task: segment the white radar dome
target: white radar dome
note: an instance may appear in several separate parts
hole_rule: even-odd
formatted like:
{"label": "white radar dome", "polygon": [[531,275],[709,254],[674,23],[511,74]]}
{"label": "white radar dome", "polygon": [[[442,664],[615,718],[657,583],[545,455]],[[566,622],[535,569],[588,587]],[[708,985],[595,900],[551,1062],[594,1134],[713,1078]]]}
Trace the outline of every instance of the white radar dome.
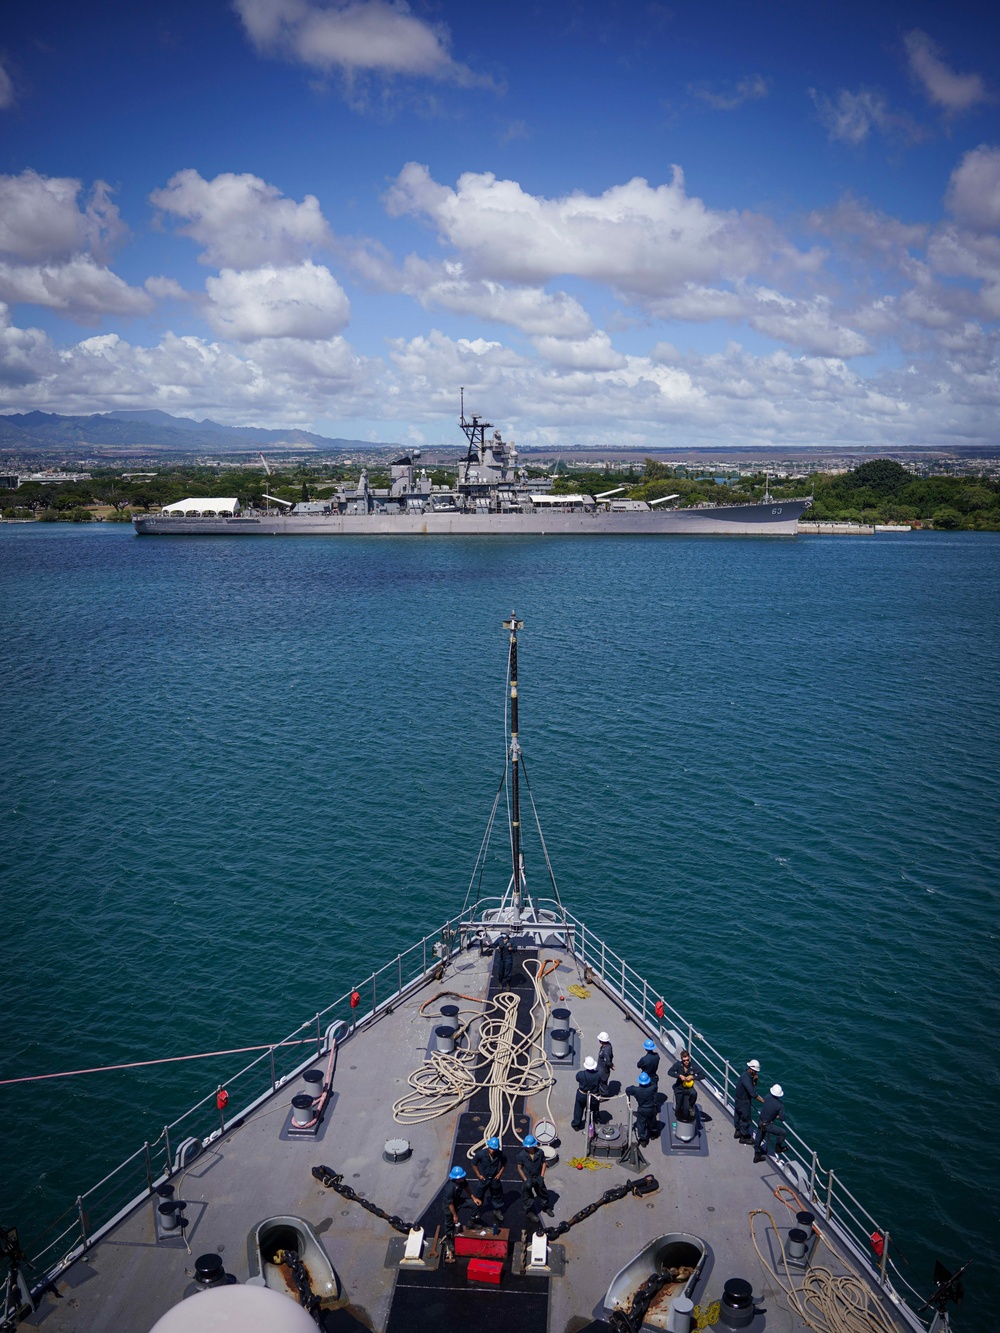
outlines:
{"label": "white radar dome", "polygon": [[151,1333],[248,1333],[316,1333],[316,1325],[306,1311],[289,1297],[264,1287],[232,1285],[205,1290],[184,1300],[170,1310],[153,1326]]}

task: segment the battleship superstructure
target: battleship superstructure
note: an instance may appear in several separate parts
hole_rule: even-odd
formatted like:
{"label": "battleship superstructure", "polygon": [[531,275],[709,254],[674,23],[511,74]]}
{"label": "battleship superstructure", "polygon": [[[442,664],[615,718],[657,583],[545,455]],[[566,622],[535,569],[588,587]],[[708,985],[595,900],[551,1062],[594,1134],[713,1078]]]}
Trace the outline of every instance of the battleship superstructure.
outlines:
{"label": "battleship superstructure", "polygon": [[812,503],[810,498],[737,505],[705,505],[688,508],[669,507],[676,495],[649,502],[621,497],[618,489],[602,494],[551,494],[532,487],[525,468],[519,466],[516,447],[476,413],[466,418],[463,395],[460,424],[468,446],[453,487],[432,484],[416,450],[392,461],[388,488],[372,488],[364,469],[355,488],[341,486],[329,500],[294,503],[267,496],[270,510],[242,510],[237,499],[201,498],[166,506],[160,514],[133,515],[134,530],[143,535],[555,535],[658,535],[662,534],[795,535],[800,514]]}
{"label": "battleship superstructure", "polygon": [[[55,1333],[172,1333],[252,1329],[257,1333],[370,1330],[380,1333],[638,1333],[642,1327],[684,1333],[707,1327],[779,1333],[939,1333],[948,1326],[944,1280],[920,1314],[905,1298],[892,1237],[793,1129],[784,1148],[753,1153],[734,1131],[734,1084],[747,1063],[723,1056],[664,996],[563,905],[531,794],[519,728],[518,618],[504,622],[508,637],[506,762],[461,912],[365,978],[343,975],[344,993],[199,1101],[75,1202],[27,1265],[11,1233],[0,1232],[12,1263],[0,1328],[13,1328],[19,1314]],[[473,1164],[494,1135],[505,1158],[489,1220],[459,1191],[455,1219],[446,1192],[456,1175],[478,1185]],[[650,1047],[663,1056],[655,1131],[637,1133],[635,1069]],[[579,1078],[603,1035],[614,1043],[615,1076],[577,1119]],[[671,1102],[666,1066],[689,1048],[701,1075],[695,1104]],[[531,1198],[516,1166],[529,1134],[542,1146],[548,1207]],[[507,863],[495,892],[489,882],[490,842],[497,825]],[[522,805],[534,818],[539,875],[526,863]]]}

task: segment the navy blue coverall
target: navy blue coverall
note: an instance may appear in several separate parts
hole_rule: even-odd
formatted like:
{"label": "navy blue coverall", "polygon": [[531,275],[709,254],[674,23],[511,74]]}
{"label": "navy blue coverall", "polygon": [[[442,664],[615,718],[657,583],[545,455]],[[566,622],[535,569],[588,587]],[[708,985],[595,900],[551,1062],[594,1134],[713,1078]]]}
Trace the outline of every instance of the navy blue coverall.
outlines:
{"label": "navy blue coverall", "polygon": [[514,959],[514,947],[512,942],[505,937],[498,943],[497,950],[499,956],[498,973],[498,983],[501,988],[509,987],[513,977]]}
{"label": "navy blue coverall", "polygon": [[540,1209],[551,1212],[549,1193],[544,1181],[545,1158],[540,1146],[533,1149],[524,1148],[519,1155],[518,1168],[524,1181],[522,1197],[528,1206],[533,1199],[538,1199]]}
{"label": "navy blue coverall", "polygon": [[704,1072],[690,1060],[686,1067],[682,1060],[677,1060],[668,1071],[668,1075],[675,1077],[674,1090],[675,1110],[678,1118],[687,1121],[693,1118],[697,1094],[694,1087],[685,1088],[681,1081],[683,1077],[692,1076],[696,1079],[704,1078]]}
{"label": "navy blue coverall", "polygon": [[[456,1180],[449,1179],[446,1183],[442,1198],[446,1226],[458,1222],[457,1214],[462,1206],[470,1196],[468,1180],[464,1178]],[[454,1215],[450,1209],[455,1209]]]}
{"label": "navy blue coverall", "polygon": [[599,1083],[599,1075],[597,1070],[582,1070],[577,1073],[576,1077],[579,1087],[575,1100],[572,1124],[572,1128],[578,1131],[583,1129],[589,1102],[592,1110],[597,1111],[597,1104],[592,1099],[594,1094],[598,1093]]}
{"label": "navy blue coverall", "polygon": [[484,1146],[473,1157],[473,1169],[483,1178],[476,1182],[474,1187],[479,1194],[473,1220],[478,1220],[487,1202],[497,1217],[502,1216],[504,1201],[504,1194],[500,1178],[506,1166],[506,1159],[501,1150],[493,1150]]}
{"label": "navy blue coverall", "polygon": [[613,1066],[613,1049],[610,1042],[601,1042],[597,1058],[598,1089],[600,1096],[609,1096],[609,1081]]}
{"label": "navy blue coverall", "polygon": [[634,1085],[626,1088],[626,1095],[634,1099],[636,1103],[635,1128],[636,1136],[640,1145],[645,1146],[654,1134],[657,1115],[657,1097],[655,1087],[650,1085]]}
{"label": "navy blue coverall", "polygon": [[753,1129],[751,1112],[752,1102],[757,1095],[757,1078],[754,1071],[746,1068],[741,1075],[736,1087],[734,1101],[734,1127],[737,1134],[742,1138],[751,1136]]}
{"label": "navy blue coverall", "polygon": [[785,1127],[780,1123],[784,1118],[783,1101],[769,1092],[764,1099],[760,1114],[759,1126],[754,1144],[755,1156],[763,1153],[766,1138],[767,1150],[776,1154],[784,1151],[786,1132]]}
{"label": "navy blue coverall", "polygon": [[649,1075],[654,1091],[658,1086],[658,1068],[660,1060],[660,1054],[656,1050],[644,1053],[637,1063],[637,1068],[641,1071],[645,1072]]}

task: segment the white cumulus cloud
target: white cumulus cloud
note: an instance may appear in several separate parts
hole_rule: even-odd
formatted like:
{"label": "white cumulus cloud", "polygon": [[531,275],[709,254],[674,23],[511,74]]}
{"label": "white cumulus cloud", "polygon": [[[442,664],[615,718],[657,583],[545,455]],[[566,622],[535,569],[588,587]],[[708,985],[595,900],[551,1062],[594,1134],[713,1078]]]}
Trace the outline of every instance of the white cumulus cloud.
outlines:
{"label": "white cumulus cloud", "polygon": [[29,169],[18,176],[0,176],[0,300],[9,303],[28,303],[46,307],[88,323],[106,314],[139,315],[153,309],[150,294],[130,285],[109,269],[104,261],[112,247],[127,233],[106,184],[99,180],[81,202],[82,182],[73,178],[45,177]]}
{"label": "white cumulus cloud", "polygon": [[252,270],[223,269],[219,276],[206,279],[207,303],[204,311],[211,326],[218,334],[243,342],[271,338],[323,339],[340,332],[349,320],[350,306],[346,294],[326,267],[305,261],[294,267],[278,268],[268,265]]}
{"label": "white cumulus cloud", "polygon": [[987,231],[1000,230],[1000,148],[982,145],[966,153],[951,177],[946,200],[948,208],[957,219],[976,230]]}
{"label": "white cumulus cloud", "polygon": [[164,188],[152,192],[149,202],[163,212],[182,221],[178,230],[204,247],[200,262],[222,267],[248,268],[267,263],[289,264],[330,243],[331,235],[315,195],[306,195],[300,204],[284,196],[276,187],[251,174],[223,173],[207,181],[196,170],[189,168],[177,172]]}
{"label": "white cumulus cloud", "polygon": [[359,72],[424,77],[466,86],[491,83],[451,57],[448,29],[417,17],[402,0],[234,0],[234,6],[254,47],[262,54],[279,55],[323,71],[337,69],[349,76]]}
{"label": "white cumulus cloud", "polygon": [[40,265],[18,265],[0,260],[0,300],[10,303],[30,303],[65,313],[77,319],[89,321],[104,314],[137,315],[148,313],[153,307],[151,296],[141,289],[133,288],[109,269],[96,263],[89,255],[78,255],[63,263]]}
{"label": "white cumulus cloud", "polygon": [[605,371],[624,368],[627,364],[627,358],[614,350],[607,332],[596,331],[585,339],[567,339],[551,337],[539,337],[534,340],[535,347],[544,360],[550,364],[570,369],[586,371]]}
{"label": "white cumulus cloud", "polygon": [[912,72],[922,87],[929,101],[951,113],[960,113],[988,100],[989,95],[983,78],[977,73],[957,74],[943,59],[939,49],[926,32],[914,29],[905,35],[904,42]]}
{"label": "white cumulus cloud", "polygon": [[465,173],[454,190],[434,181],[426,167],[411,162],[404,168],[386,196],[390,214],[414,214],[429,219],[443,239],[457,248],[470,275],[532,285],[563,275],[573,275],[609,284],[632,298],[643,300],[680,289],[688,282],[740,275],[768,262],[775,246],[789,257],[792,251],[767,220],[750,214],[714,211],[686,192],[683,171],[674,166],[671,183],[654,187],[639,177],[594,196],[577,193],[553,199],[527,194],[516,181],[498,179],[491,173]]}
{"label": "white cumulus cloud", "polygon": [[84,250],[103,258],[126,231],[106,183],[98,180],[80,207],[79,199],[84,185],[76,178],[46,177],[29,169],[18,176],[0,175],[0,253],[25,262],[64,260]]}
{"label": "white cumulus cloud", "polygon": [[539,286],[511,286],[487,279],[469,279],[461,261],[431,262],[410,254],[399,268],[381,247],[370,242],[356,248],[349,256],[354,269],[369,283],[386,292],[398,292],[413,297],[427,310],[435,309],[508,325],[528,334],[561,337],[582,337],[592,330],[592,320],[577,300],[562,292],[549,293]]}

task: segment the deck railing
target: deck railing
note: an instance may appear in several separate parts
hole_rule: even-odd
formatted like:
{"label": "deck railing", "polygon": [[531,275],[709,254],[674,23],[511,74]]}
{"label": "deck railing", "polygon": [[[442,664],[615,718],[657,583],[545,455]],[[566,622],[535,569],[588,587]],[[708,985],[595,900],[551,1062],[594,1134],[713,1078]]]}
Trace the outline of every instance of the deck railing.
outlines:
{"label": "deck railing", "polygon": [[[223,1110],[218,1107],[217,1094],[223,1084],[214,1083],[203,1098],[181,1114],[78,1198],[39,1238],[29,1257],[37,1290],[55,1278],[125,1216],[186,1165],[188,1154],[200,1153],[235,1128],[261,1104],[329,1051],[331,1038],[369,1022],[427,980],[446,957],[462,952],[470,937],[500,905],[500,899],[479,900],[474,913],[455,916],[333,1001],[223,1082],[230,1099]],[[733,1095],[741,1068],[723,1055],[641,975],[580,920],[553,901],[540,901],[535,905],[553,918],[543,934],[557,936],[603,988],[676,1054],[684,1046],[706,1073],[710,1093],[731,1114]],[[927,1327],[895,1291],[894,1282],[910,1287],[892,1260],[890,1233],[865,1208],[793,1128],[787,1126],[786,1175],[801,1200],[830,1226],[916,1331]],[[884,1237],[881,1258],[873,1257],[872,1236]]]}

